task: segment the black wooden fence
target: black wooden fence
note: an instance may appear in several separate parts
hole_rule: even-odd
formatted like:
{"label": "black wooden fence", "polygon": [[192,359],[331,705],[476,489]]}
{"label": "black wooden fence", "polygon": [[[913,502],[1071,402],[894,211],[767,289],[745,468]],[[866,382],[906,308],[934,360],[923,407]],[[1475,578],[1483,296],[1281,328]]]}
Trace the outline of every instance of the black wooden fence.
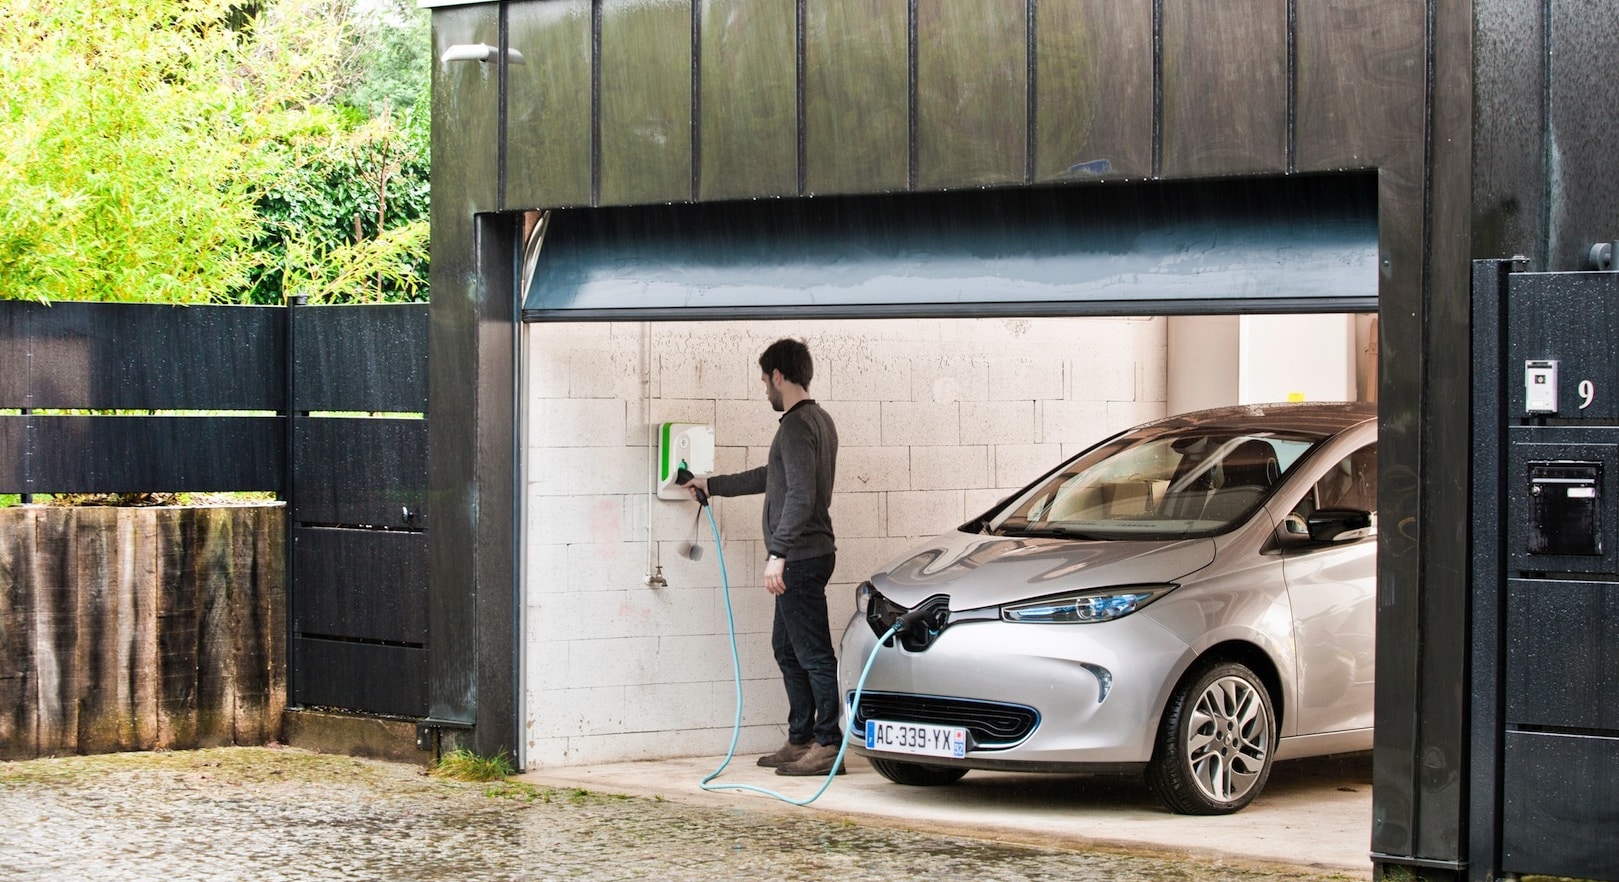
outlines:
{"label": "black wooden fence", "polygon": [[426,540],[423,513],[427,466],[427,307],[423,304],[329,307],[168,306],[0,301],[0,494],[274,491],[287,501],[289,704],[418,718],[426,716]]}

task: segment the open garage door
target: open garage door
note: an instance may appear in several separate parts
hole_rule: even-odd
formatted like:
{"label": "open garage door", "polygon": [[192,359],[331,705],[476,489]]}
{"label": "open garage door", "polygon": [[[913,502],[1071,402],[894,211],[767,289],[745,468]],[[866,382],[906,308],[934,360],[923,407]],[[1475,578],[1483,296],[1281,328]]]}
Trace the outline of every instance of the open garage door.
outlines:
{"label": "open garage door", "polygon": [[524,321],[677,320],[814,317],[1115,315],[1375,311],[1378,282],[1376,180],[1372,173],[1205,182],[1177,182],[694,204],[558,211],[547,216],[540,252],[524,273]]}
{"label": "open garage door", "polygon": [[[1167,316],[1375,312],[1380,274],[1375,174],[1347,174],[1267,180],[1105,185],[567,210],[547,214],[523,272],[522,405],[522,517],[524,762],[544,767],[667,758],[713,751],[733,705],[724,621],[713,618],[726,588],[711,555],[696,561],[678,551],[695,541],[690,503],[656,499],[654,426],[686,421],[715,427],[718,471],[733,472],[756,462],[774,427],[759,393],[752,358],[776,335],[803,336],[819,352],[816,388],[840,421],[839,563],[829,595],[834,630],[849,620],[855,585],[906,546],[977,514],[1071,453],[1120,428],[1165,414]],[[751,713],[743,731],[750,747],[779,739],[780,684],[758,638],[771,620],[766,594],[739,594],[737,625],[756,654],[742,662]],[[758,503],[728,498],[716,513],[737,584],[756,582]],[[1345,829],[1364,830],[1364,794]]]}

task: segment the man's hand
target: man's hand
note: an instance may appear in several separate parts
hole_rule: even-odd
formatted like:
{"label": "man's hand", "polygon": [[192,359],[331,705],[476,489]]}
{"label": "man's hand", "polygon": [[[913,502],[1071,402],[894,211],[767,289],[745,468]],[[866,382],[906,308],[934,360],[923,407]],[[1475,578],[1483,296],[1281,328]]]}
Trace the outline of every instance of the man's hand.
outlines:
{"label": "man's hand", "polygon": [[773,595],[781,595],[785,593],[786,588],[783,576],[786,563],[785,559],[778,558],[767,560],[764,574],[764,584],[768,592]]}
{"label": "man's hand", "polygon": [[[687,491],[689,496],[695,501],[701,502],[708,494],[706,477],[694,476],[691,480],[681,486]],[[699,496],[699,491],[701,491],[702,497]]]}

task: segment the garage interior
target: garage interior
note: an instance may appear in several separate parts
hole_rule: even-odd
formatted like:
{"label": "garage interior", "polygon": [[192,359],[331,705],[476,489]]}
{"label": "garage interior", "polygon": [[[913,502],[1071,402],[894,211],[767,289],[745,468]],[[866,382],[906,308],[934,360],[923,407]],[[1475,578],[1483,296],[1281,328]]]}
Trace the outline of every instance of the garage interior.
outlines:
{"label": "garage interior", "polygon": [[[780,335],[806,339],[819,366],[810,391],[838,421],[841,447],[833,516],[841,552],[828,594],[835,637],[853,610],[853,588],[915,540],[952,529],[1075,453],[1136,424],[1201,407],[1293,400],[1370,400],[1375,376],[1371,314],[1335,312],[1376,303],[1375,209],[1370,179],[1331,175],[1276,182],[970,192],[938,195],[557,212],[532,225],[524,312],[524,563],[523,768],[707,755],[724,742],[734,705],[721,581],[713,557],[686,560],[684,548],[712,540],[693,503],[657,499],[653,492],[656,427],[671,421],[714,428],[718,474],[762,464],[775,426],[757,383],[756,354]],[[771,600],[758,589],[760,496],[716,501],[746,677],[743,752],[766,752],[783,737],[784,701],[769,647]],[[791,322],[759,318],[786,310],[800,316]],[[1108,315],[1126,305],[1142,315]]]}
{"label": "garage interior", "polygon": [[[813,391],[838,421],[843,449],[832,517],[839,534],[839,567],[827,590],[834,641],[851,618],[854,586],[912,541],[954,527],[1060,461],[1114,431],[1173,412],[1169,400],[1227,403],[1354,397],[1368,371],[1369,315],[1308,315],[667,322],[543,323],[527,325],[527,493],[524,690],[525,782],[721,805],[743,797],[706,794],[696,784],[721,763],[735,706],[722,588],[707,523],[694,524],[695,504],[660,500],[651,493],[651,428],[665,421],[705,423],[717,430],[717,471],[734,471],[761,462],[776,423],[757,385],[756,353],[782,333],[808,340],[819,361]],[[1165,813],[1138,779],[975,772],[948,788],[908,788],[891,784],[851,753],[849,767],[814,808],[868,823],[903,817],[907,826],[959,831],[966,827],[1010,841],[1163,849],[1214,858],[1307,863],[1348,872],[1367,871],[1365,836],[1371,817],[1370,755],[1280,762],[1259,802],[1230,818],[1197,819]],[[737,760],[720,780],[773,788],[802,799],[819,782],[778,779],[751,761],[781,742],[786,707],[769,644],[771,600],[758,586],[763,557],[757,496],[715,501],[741,651],[744,717]],[[1231,364],[1222,384],[1211,382],[1210,353]],[[1308,359],[1285,350],[1302,335],[1314,341]],[[1198,356],[1190,363],[1170,357],[1172,338]],[[694,562],[682,552],[694,540],[708,552]]]}

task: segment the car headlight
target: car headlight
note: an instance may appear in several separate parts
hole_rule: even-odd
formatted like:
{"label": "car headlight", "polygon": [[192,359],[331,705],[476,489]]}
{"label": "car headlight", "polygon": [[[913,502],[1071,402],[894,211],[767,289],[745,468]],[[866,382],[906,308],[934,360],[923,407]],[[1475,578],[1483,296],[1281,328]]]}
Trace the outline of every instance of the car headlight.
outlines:
{"label": "car headlight", "polygon": [[1171,584],[1153,584],[1112,587],[1060,594],[1002,606],[1000,615],[1004,621],[1021,623],[1079,624],[1102,622],[1118,619],[1137,611],[1177,586]]}
{"label": "car headlight", "polygon": [[872,596],[875,592],[874,587],[870,581],[864,581],[858,585],[855,591],[855,603],[857,613],[863,615],[868,611],[871,601]]}

